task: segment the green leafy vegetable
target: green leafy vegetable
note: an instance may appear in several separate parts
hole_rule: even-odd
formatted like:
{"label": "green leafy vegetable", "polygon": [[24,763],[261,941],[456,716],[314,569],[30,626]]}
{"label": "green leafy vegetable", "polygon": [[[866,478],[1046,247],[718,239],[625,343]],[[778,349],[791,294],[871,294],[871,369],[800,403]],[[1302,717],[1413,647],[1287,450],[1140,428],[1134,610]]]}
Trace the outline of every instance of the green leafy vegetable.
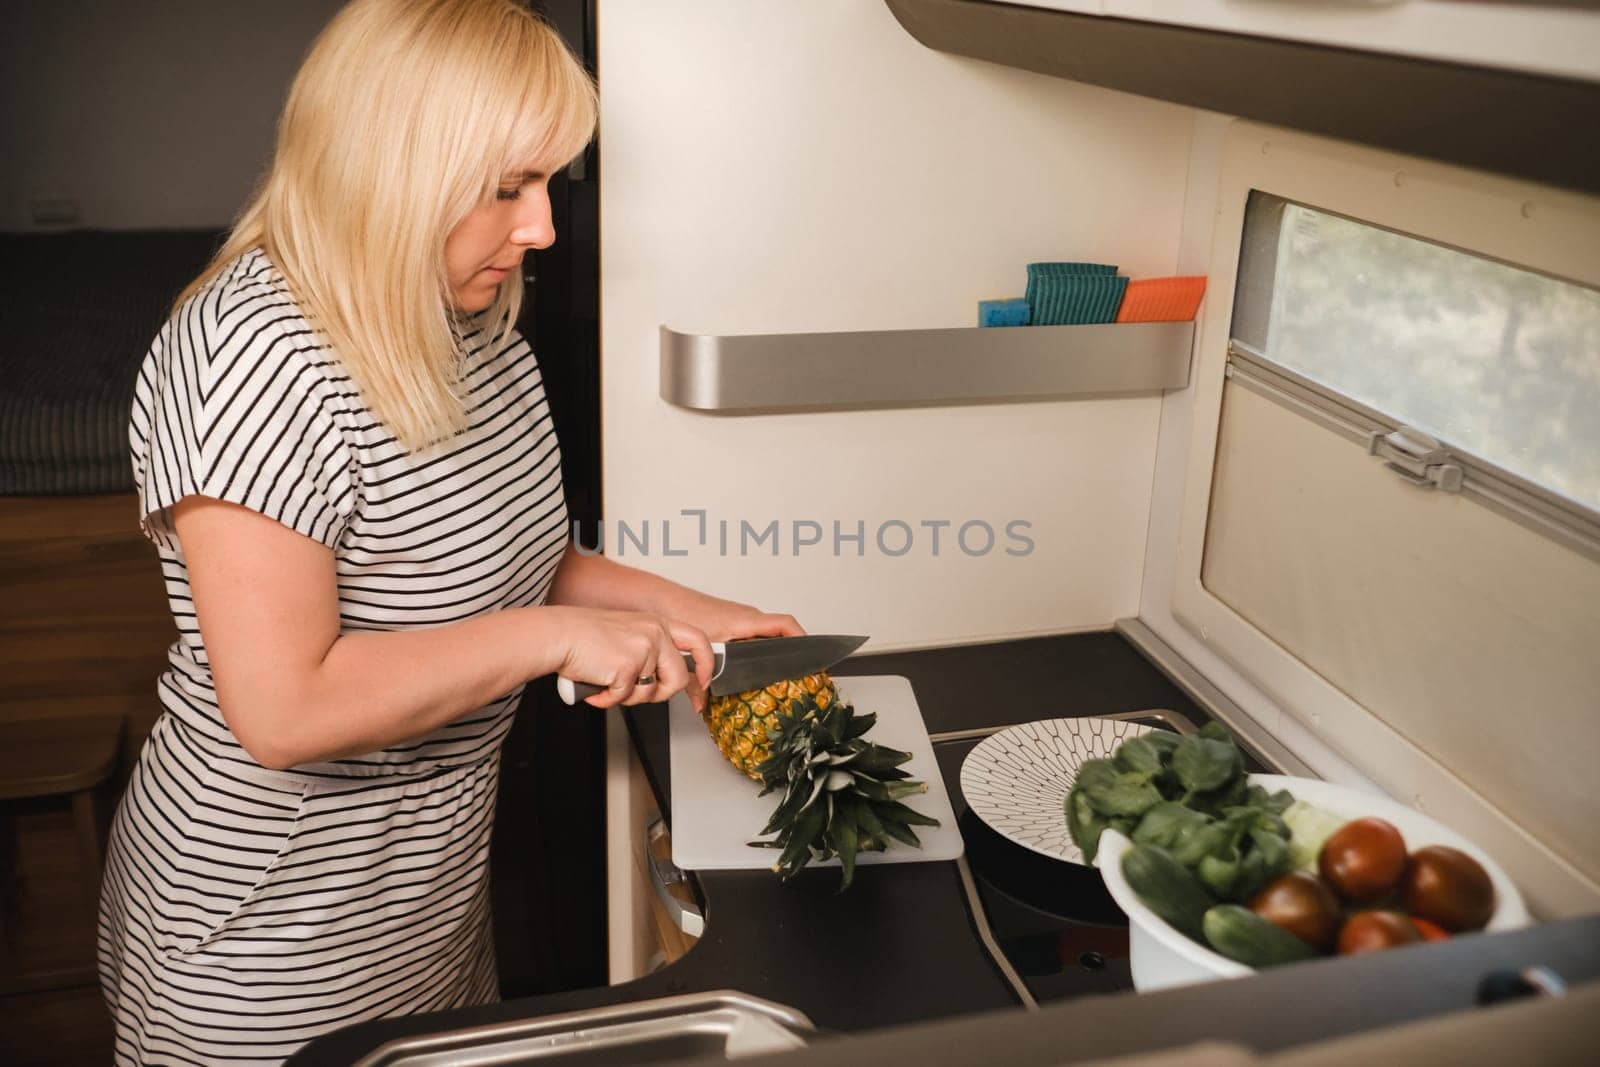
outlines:
{"label": "green leafy vegetable", "polygon": [[[1085,761],[1064,806],[1071,836],[1091,862],[1097,853],[1101,835],[1109,827],[1125,833],[1138,848],[1159,850],[1158,858],[1142,851],[1141,868],[1170,863],[1187,872],[1205,900],[1245,901],[1291,864],[1291,826],[1284,813],[1296,809],[1293,796],[1284,789],[1274,793],[1248,782],[1242,754],[1224,727],[1213,722],[1187,738],[1165,731],[1154,731],[1121,743],[1111,758]],[[1163,879],[1164,895],[1173,896],[1174,878]],[[1193,914],[1188,914],[1184,925],[1193,927]]]}
{"label": "green leafy vegetable", "polygon": [[1175,801],[1162,801],[1145,812],[1131,836],[1135,843],[1150,845],[1173,851],[1175,845],[1187,829],[1191,831],[1208,825],[1211,820],[1204,814]]}
{"label": "green leafy vegetable", "polygon": [[1176,778],[1183,787],[1194,794],[1218,789],[1227,785],[1242,772],[1242,757],[1231,740],[1218,740],[1201,734],[1183,740],[1172,753],[1171,765]]}
{"label": "green leafy vegetable", "polygon": [[1280,835],[1263,823],[1259,822],[1248,831],[1247,837],[1250,846],[1240,880],[1235,889],[1240,900],[1246,900],[1252,897],[1271,880],[1289,869],[1289,855],[1287,835]]}
{"label": "green leafy vegetable", "polygon": [[1192,868],[1198,865],[1204,856],[1225,847],[1230,838],[1230,831],[1226,823],[1213,820],[1199,812],[1200,821],[1187,824],[1181,829],[1174,840],[1170,850],[1179,861]]}
{"label": "green leafy vegetable", "polygon": [[1110,760],[1097,759],[1086,761],[1080,768],[1072,791],[1086,796],[1096,811],[1105,816],[1138,816],[1163,798],[1151,781],[1152,775],[1147,773],[1122,771]]}
{"label": "green leafy vegetable", "polygon": [[1158,750],[1164,765],[1169,762],[1173,751],[1181,742],[1181,736],[1175,732],[1164,730],[1156,730],[1140,736],[1139,740],[1153,746]]}
{"label": "green leafy vegetable", "polygon": [[1251,784],[1246,789],[1245,803],[1250,806],[1260,808],[1281,816],[1290,806],[1296,803],[1295,799],[1286,789],[1269,794],[1263,786]]}
{"label": "green leafy vegetable", "polygon": [[1122,743],[1114,754],[1114,762],[1117,767],[1126,772],[1141,773],[1153,778],[1164,770],[1163,751],[1145,737],[1137,737]]}
{"label": "green leafy vegetable", "polygon": [[1088,787],[1109,782],[1119,773],[1114,763],[1107,759],[1089,759],[1080,765],[1073,787],[1074,791],[1086,790]]}
{"label": "green leafy vegetable", "polygon": [[1220,818],[1228,808],[1245,804],[1247,799],[1247,782],[1245,776],[1242,772],[1218,789],[1196,793],[1186,792],[1179,797],[1189,806]]}

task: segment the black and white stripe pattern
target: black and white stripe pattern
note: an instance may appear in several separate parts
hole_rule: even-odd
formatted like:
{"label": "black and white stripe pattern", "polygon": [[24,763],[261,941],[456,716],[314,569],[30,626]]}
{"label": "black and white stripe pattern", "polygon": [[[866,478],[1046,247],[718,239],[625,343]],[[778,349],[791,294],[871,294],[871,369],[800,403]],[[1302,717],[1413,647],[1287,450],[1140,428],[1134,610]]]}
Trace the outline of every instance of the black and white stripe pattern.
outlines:
{"label": "black and white stripe pattern", "polygon": [[342,633],[436,626],[499,609],[542,603],[566,545],[567,525],[558,450],[535,358],[522,338],[498,348],[470,336],[464,369],[470,427],[448,443],[415,455],[405,452],[362,405],[352,382],[296,309],[282,277],[263,253],[247,253],[176,313],[156,340],[141,370],[129,431],[146,532],[157,544],[179,636],[157,688],[165,710],[141,756],[114,823],[103,890],[99,942],[101,978],[117,1028],[118,1062],[202,1064],[278,1062],[310,1038],[361,1019],[489,1001],[497,995],[486,885],[499,752],[519,691],[426,737],[373,754],[273,772],[253,762],[223,723],[190,596],[185,562],[164,509],[196,493],[248,506],[330,547],[336,557]]}

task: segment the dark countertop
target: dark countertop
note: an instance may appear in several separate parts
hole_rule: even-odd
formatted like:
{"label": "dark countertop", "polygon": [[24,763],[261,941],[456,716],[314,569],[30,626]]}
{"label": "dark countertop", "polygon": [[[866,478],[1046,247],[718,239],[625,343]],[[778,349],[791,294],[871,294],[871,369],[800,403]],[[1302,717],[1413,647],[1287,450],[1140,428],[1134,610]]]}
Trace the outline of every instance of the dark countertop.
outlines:
{"label": "dark countertop", "polygon": [[[797,1007],[825,1030],[855,1031],[1016,1006],[1018,1002],[976,939],[954,862],[864,865],[847,895],[835,894],[839,874],[833,870],[806,871],[786,886],[766,871],[697,871],[707,933],[684,959],[633,986],[665,977],[667,993],[730,988]],[[1066,716],[1097,715],[1157,708],[1179,711],[1200,723],[1206,716],[1122,638],[1114,634],[1083,634],[933,650],[857,656],[834,669],[835,675],[901,675],[910,679],[930,734]],[[671,826],[667,717],[649,712],[630,715],[630,729],[654,792]],[[958,817],[964,806],[952,788]]]}
{"label": "dark countertop", "polygon": [[[710,871],[697,874],[707,931],[687,956],[661,971],[622,985],[503,1002],[496,1005],[362,1023],[313,1042],[290,1061],[295,1064],[345,1064],[395,1038],[698,991],[732,989],[792,1006],[807,1014],[824,1033],[876,1031],[939,1020],[938,1039],[969,1048],[976,1059],[993,1058],[993,1039],[1007,1034],[1006,1062],[1057,1062],[1065,1056],[1060,1020],[1099,1020],[1095,1042],[1072,1041],[1073,1054],[1090,1047],[1100,1055],[1224,1036],[1263,1048],[1288,1045],[1283,1016],[1267,1027],[1232,1023],[1255,1000],[1314,985],[1321,1021],[1306,1022],[1302,1041],[1470,1005],[1470,996],[1451,986],[1438,995],[1388,999],[1379,1011],[1359,997],[1328,997],[1329,981],[1345,990],[1353,978],[1392,990],[1378,971],[1424,972],[1435,989],[1433,966],[1452,968],[1444,955],[1472,950],[1474,960],[1519,953],[1519,938],[1555,949],[1567,943],[1534,930],[1363,959],[1323,961],[1245,980],[1163,992],[1161,1013],[1146,1014],[1151,997],[1101,996],[1052,1005],[1025,1016],[974,934],[954,862],[862,866],[849,893],[836,895],[837,871],[807,871],[785,886],[766,871]],[[909,678],[931,734],[1045,719],[1166,708],[1203,723],[1205,714],[1116,633],[1035,638],[980,645],[855,657],[835,670],[837,675],[898,674]],[[671,819],[665,709],[648,707],[629,714],[629,727],[663,811]],[[829,1055],[863,1063],[889,1054],[889,1046],[870,1040],[827,1043]],[[1583,926],[1588,974],[1600,973],[1599,918]],[[1133,1023],[1161,1017],[1161,1028]],[[1299,1027],[1307,1011],[1287,1015]]]}

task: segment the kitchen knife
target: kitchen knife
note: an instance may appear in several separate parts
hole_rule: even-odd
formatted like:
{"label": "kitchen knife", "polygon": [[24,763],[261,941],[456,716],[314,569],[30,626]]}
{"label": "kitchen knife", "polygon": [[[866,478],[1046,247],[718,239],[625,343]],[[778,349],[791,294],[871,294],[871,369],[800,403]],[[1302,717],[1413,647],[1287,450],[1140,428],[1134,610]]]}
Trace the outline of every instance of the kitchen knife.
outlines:
{"label": "kitchen knife", "polygon": [[[844,635],[805,635],[796,637],[760,638],[711,643],[714,658],[711,690],[720,694],[739,693],[775,682],[827,669],[847,657],[868,640],[866,636]],[[557,693],[565,703],[571,705],[591,695],[605,691],[605,687],[558,677]],[[683,656],[686,667],[694,673],[693,656],[685,652]]]}

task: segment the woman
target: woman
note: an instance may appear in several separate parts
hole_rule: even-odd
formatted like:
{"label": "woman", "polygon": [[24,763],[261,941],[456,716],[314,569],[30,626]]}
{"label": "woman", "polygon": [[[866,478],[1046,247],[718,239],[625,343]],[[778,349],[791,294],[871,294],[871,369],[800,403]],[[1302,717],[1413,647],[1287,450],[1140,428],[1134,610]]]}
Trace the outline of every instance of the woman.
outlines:
{"label": "woman", "polygon": [[792,618],[721,600],[568,548],[559,459],[533,353],[514,332],[523,252],[554,241],[546,180],[580,151],[594,130],[594,88],[557,36],[512,0],[355,0],[322,32],[291,87],[270,172],[218,257],[182,296],[142,366],[130,432],[143,526],[159,548],[179,637],[158,687],[164,709],[136,768],[111,832],[100,924],[100,968],[122,1062],[218,1063],[279,1061],[312,1037],[365,1018],[481,1003],[497,997],[488,908],[487,860],[500,748],[524,682],[554,672],[609,687],[594,707],[661,701],[684,689],[701,704],[710,669],[709,641],[800,633]]}

